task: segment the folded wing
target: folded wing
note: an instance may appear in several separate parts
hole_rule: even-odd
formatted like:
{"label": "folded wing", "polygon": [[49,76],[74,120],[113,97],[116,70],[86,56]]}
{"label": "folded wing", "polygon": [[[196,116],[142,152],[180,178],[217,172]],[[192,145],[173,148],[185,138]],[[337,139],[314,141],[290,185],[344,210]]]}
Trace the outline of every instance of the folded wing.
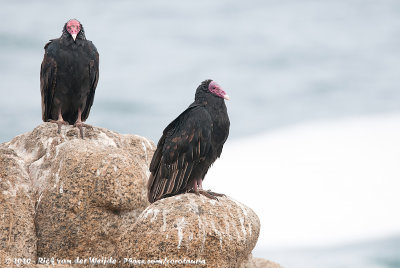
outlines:
{"label": "folded wing", "polygon": [[185,191],[190,177],[199,162],[204,159],[210,150],[211,144],[212,121],[208,112],[201,106],[194,105],[185,110],[184,112],[168,125],[159,141],[150,166],[151,173],[148,184],[148,198],[151,203],[166,196],[174,195]]}

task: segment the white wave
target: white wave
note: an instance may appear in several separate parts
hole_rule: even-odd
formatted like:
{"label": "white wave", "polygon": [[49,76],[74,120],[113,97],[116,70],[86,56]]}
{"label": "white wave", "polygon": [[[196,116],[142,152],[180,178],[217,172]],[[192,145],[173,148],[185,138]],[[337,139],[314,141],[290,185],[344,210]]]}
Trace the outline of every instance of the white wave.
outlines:
{"label": "white wave", "polygon": [[257,247],[295,247],[347,242],[400,233],[400,115],[386,115],[384,116],[362,117],[330,122],[320,122],[295,126],[249,138],[227,142],[221,157],[209,171],[204,184],[205,188],[211,188],[215,191],[225,193],[253,208],[261,219],[261,232]]}

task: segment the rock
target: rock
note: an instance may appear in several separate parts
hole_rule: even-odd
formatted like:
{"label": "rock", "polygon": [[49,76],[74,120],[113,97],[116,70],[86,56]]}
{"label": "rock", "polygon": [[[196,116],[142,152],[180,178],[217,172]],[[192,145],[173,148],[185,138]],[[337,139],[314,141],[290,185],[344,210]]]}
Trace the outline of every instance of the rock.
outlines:
{"label": "rock", "polygon": [[204,264],[208,267],[238,267],[246,261],[257,241],[260,229],[260,223],[258,217],[251,209],[228,197],[219,198],[219,201],[212,200],[203,196],[199,196],[189,193],[160,200],[152,204],[141,213],[133,228],[127,229],[122,240],[126,241],[119,250],[119,259],[130,258],[134,260],[188,260]]}
{"label": "rock", "polygon": [[247,261],[246,261],[239,267],[242,268],[282,268],[282,266],[278,264],[262,258],[253,257],[252,254],[250,254]]}
{"label": "rock", "polygon": [[137,217],[148,205],[146,193],[146,185],[149,173],[148,168],[155,146],[145,138],[133,135],[123,135],[101,128],[85,129],[86,139],[79,138],[78,129],[64,125],[61,134],[57,134],[57,125],[48,123],[43,123],[31,132],[18,136],[11,141],[0,145],[1,198],[0,208],[5,212],[0,219],[1,249],[8,253],[21,257],[36,259],[36,257],[88,257],[109,256],[120,243],[118,233],[134,223]]}
{"label": "rock", "polygon": [[[267,264],[275,268],[267,261],[251,257],[251,252],[257,241],[260,229],[259,219],[251,209],[228,197],[223,197],[218,201],[191,194],[180,195],[160,200],[150,205],[147,200],[147,183],[151,159],[155,148],[154,144],[145,138],[134,135],[123,135],[101,128],[85,129],[85,139],[80,138],[78,129],[71,126],[63,126],[61,134],[57,134],[57,125],[49,123],[43,123],[30,132],[18,136],[9,142],[0,144],[0,245],[0,266],[17,267],[17,261],[29,261],[30,265],[23,265],[19,267],[73,267],[77,256],[88,263],[90,258],[98,258],[101,266],[114,260],[117,267],[126,258],[131,260],[178,261],[172,267],[192,261],[207,267],[260,267]],[[65,260],[65,264],[59,264],[56,260]],[[53,259],[55,266],[47,262]]]}
{"label": "rock", "polygon": [[248,268],[283,268],[282,266],[274,262],[261,258],[253,258],[253,262],[252,263]]}
{"label": "rock", "polygon": [[17,257],[22,256],[33,259],[36,257],[36,247],[35,228],[33,219],[34,215],[34,202],[32,196],[32,192],[30,180],[23,161],[14,151],[4,146],[0,146],[0,236],[0,245],[1,255],[6,256],[13,256]]}

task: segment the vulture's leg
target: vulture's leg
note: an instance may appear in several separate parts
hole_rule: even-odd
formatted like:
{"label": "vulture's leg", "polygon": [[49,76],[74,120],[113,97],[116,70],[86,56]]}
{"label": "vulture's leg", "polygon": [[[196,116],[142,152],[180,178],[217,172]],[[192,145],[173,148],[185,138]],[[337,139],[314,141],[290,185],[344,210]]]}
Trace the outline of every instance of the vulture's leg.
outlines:
{"label": "vulture's leg", "polygon": [[[202,185],[202,179],[199,179],[198,181],[199,189],[204,192],[208,194],[206,195],[210,195],[214,197],[223,197],[226,195],[222,194],[213,192],[210,190],[206,190],[208,191],[203,190]],[[215,199],[219,200],[216,198],[215,198]]]}
{"label": "vulture's leg", "polygon": [[195,179],[193,183],[193,187],[192,190],[196,195],[200,195],[198,189],[197,180]]}
{"label": "vulture's leg", "polygon": [[58,110],[58,119],[56,120],[49,119],[48,122],[55,123],[58,125],[58,131],[57,131],[59,135],[61,132],[61,125],[68,125],[69,123],[63,120],[62,114],[61,111],[61,106]]}
{"label": "vulture's leg", "polygon": [[93,127],[89,125],[82,122],[81,118],[82,112],[80,108],[78,108],[78,117],[74,125],[74,127],[78,127],[79,131],[80,129],[80,134],[82,139],[84,138],[83,127],[91,128]]}
{"label": "vulture's leg", "polygon": [[197,195],[201,194],[211,199],[218,200],[217,196],[218,197],[225,196],[225,195],[208,191],[203,190],[202,185],[202,178],[193,181],[193,187],[191,191],[189,192],[193,192],[197,194]]}

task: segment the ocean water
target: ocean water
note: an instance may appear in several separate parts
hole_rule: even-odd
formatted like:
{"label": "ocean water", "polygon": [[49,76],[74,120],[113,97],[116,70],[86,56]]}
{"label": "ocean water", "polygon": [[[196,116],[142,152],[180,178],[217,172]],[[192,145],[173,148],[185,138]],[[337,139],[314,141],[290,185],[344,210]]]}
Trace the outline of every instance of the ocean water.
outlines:
{"label": "ocean water", "polygon": [[[195,90],[200,82],[209,78],[216,80],[232,98],[227,104],[231,121],[230,142],[246,140],[257,135],[311,122],[322,122],[327,125],[332,121],[361,116],[365,118],[400,113],[400,2],[395,0],[305,0],[195,1],[161,0],[139,1],[28,1],[0,0],[0,95],[0,143],[5,142],[17,135],[29,131],[41,122],[39,74],[45,43],[50,39],[59,37],[64,23],[71,18],[78,18],[85,27],[86,37],[94,42],[100,54],[100,77],[93,106],[87,123],[119,132],[138,134],[157,141],[164,127],[192,102]],[[379,253],[389,248],[398,249],[399,243],[365,243],[338,250],[321,246],[324,257],[316,267],[398,267],[398,260]],[[285,255],[285,251],[269,256],[263,248],[257,247],[257,255],[272,259]],[[365,260],[371,258],[380,259],[379,264],[360,261],[355,264],[348,259],[353,255]],[[350,265],[335,266],[329,256]],[[294,261],[285,267],[303,267]],[[376,250],[362,251],[367,244]],[[308,255],[299,249],[299,257]],[[244,183],[234,179],[234,184]],[[357,256],[358,249],[364,253]]]}
{"label": "ocean water", "polygon": [[396,268],[400,267],[400,237],[384,238],[339,246],[321,247],[278,250],[274,249],[259,251],[256,250],[255,254],[265,256],[279,263],[285,267],[308,268],[347,268],[351,267],[384,268]]}
{"label": "ocean water", "polygon": [[394,267],[400,257],[399,239],[400,235],[399,193],[400,185],[400,142],[400,114],[390,115],[361,116],[328,121],[297,124],[248,137],[231,140],[225,144],[223,155],[209,171],[203,185],[217,192],[222,192],[252,208],[260,218],[261,229],[256,247],[254,251],[254,256],[262,256],[278,262],[286,267]]}
{"label": "ocean water", "polygon": [[107,1],[55,1],[2,0],[0,13],[2,18],[0,26],[0,142],[4,142],[21,133],[29,131],[41,122],[39,79],[40,66],[46,41],[60,36],[63,25],[70,18],[78,18],[84,26],[87,38],[93,41],[100,53],[100,79],[88,123],[124,133],[135,133],[157,140],[165,126],[193,101],[195,88],[207,77],[216,80],[232,98],[227,104],[232,124],[231,139],[300,122],[356,115],[400,111],[400,77],[398,73],[400,63],[400,2],[393,0],[336,0],[230,1],[226,0],[186,1]]}

